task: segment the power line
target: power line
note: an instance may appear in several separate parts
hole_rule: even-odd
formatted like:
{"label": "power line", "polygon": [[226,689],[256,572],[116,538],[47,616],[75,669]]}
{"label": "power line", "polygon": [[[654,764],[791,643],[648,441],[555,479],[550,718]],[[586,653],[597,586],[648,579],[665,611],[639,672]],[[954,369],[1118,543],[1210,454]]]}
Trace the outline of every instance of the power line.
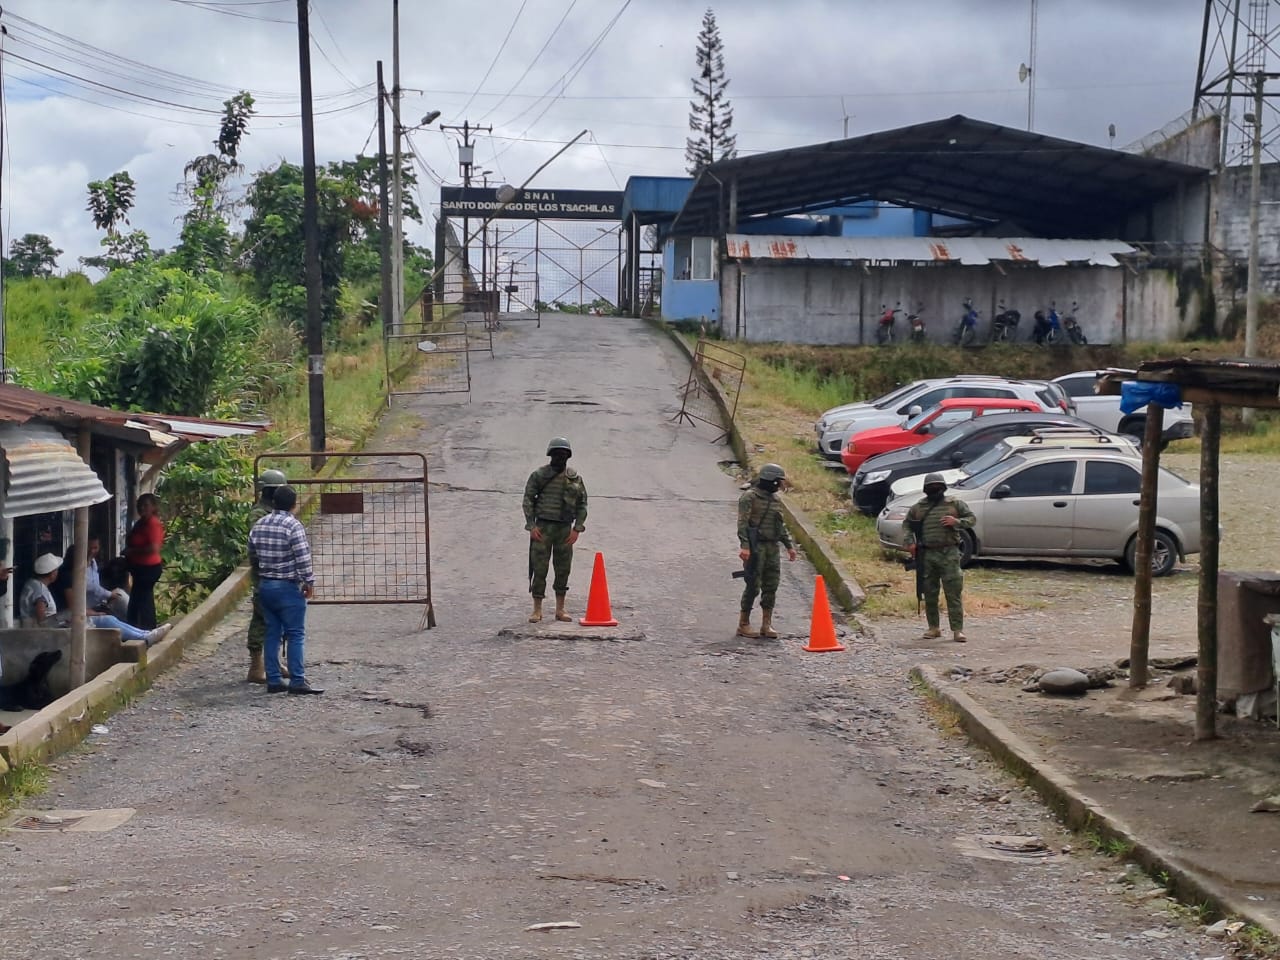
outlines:
{"label": "power line", "polygon": [[[310,8],[320,22],[324,30],[333,44],[335,52],[350,68],[351,64],[342,53],[341,47],[316,3],[312,2]],[[318,38],[312,33],[312,40],[317,50],[335,71],[352,89],[359,86],[332,61],[319,42]]]}
{"label": "power line", "polygon": [[182,6],[249,20],[273,23],[293,25],[294,21],[290,20],[256,15],[231,8],[240,5],[248,6],[256,4],[237,4],[213,3],[206,0],[170,0],[168,1]]}
{"label": "power line", "polygon": [[[526,67],[520,76],[504,95],[497,100],[479,119],[483,121],[511,97],[516,89],[524,80],[538,61],[548,48],[569,15],[577,4],[578,0],[572,0],[541,47]],[[483,81],[476,89],[483,85]]]}
{"label": "power line", "polygon": [[[488,67],[476,88],[477,93],[488,79],[497,63],[507,44],[527,5],[528,0],[521,0],[521,3],[499,47],[495,53]],[[475,98],[475,92],[459,111],[459,114],[465,115],[468,109]]]}

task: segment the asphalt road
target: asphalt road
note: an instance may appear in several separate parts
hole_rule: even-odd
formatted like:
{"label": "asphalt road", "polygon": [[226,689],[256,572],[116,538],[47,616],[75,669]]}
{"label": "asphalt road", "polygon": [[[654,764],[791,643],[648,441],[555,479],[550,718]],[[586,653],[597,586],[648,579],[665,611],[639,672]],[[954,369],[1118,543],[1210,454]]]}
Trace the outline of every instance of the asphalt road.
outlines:
{"label": "asphalt road", "polygon": [[[311,682],[328,687],[325,697],[271,697],[244,682],[243,608],[180,668],[108,723],[109,732],[60,762],[41,808],[136,808],[133,819],[109,833],[8,834],[0,839],[0,955],[41,960],[76,957],[493,958],[1129,958],[1209,957],[1224,951],[1126,892],[1119,866],[1080,850],[1021,789],[932,722],[905,678],[913,656],[884,641],[850,635],[846,654],[803,654],[814,576],[807,563],[786,564],[777,612],[783,641],[736,641],[736,480],[712,429],[672,423],[687,366],[666,337],[636,321],[564,316],[534,326],[505,324],[494,357],[472,358],[473,396],[417,397],[398,403],[371,449],[423,449],[431,465],[431,552],[438,628],[418,633],[419,610],[406,607],[313,607],[309,617]],[[594,550],[606,556],[618,641],[528,628],[520,490],[554,435],[569,436],[590,494],[590,517],[578,550],[569,606],[581,615]],[[991,834],[1039,837],[1051,855],[1005,853],[972,838]],[[580,927],[533,933],[527,926],[562,920]]]}

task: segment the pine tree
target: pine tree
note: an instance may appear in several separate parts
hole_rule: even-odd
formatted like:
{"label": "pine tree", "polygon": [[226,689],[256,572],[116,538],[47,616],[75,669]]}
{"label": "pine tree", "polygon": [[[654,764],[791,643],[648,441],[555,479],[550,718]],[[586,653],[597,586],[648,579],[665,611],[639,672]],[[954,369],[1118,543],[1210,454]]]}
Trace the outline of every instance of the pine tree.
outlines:
{"label": "pine tree", "polygon": [[708,164],[736,156],[736,136],[730,133],[733,119],[732,106],[724,95],[729,82],[725,77],[723,47],[714,13],[709,7],[704,14],[696,48],[696,64],[699,75],[691,79],[695,98],[690,104],[689,128],[697,135],[687,139],[686,158],[689,173],[695,176]]}

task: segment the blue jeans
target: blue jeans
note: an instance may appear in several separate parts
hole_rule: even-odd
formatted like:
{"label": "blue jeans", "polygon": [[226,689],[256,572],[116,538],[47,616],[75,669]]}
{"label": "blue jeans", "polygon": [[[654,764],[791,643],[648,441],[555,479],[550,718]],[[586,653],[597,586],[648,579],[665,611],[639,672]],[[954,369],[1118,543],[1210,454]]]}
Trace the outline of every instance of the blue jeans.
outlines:
{"label": "blue jeans", "polygon": [[87,619],[92,627],[115,629],[120,631],[122,641],[143,640],[147,638],[149,631],[133,626],[112,615],[89,615]]}
{"label": "blue jeans", "polygon": [[301,585],[293,581],[263,578],[259,584],[259,599],[266,625],[264,652],[268,686],[279,686],[283,680],[278,669],[282,637],[286,645],[286,659],[293,687],[305,684],[304,663],[305,622],[307,603],[301,592]]}

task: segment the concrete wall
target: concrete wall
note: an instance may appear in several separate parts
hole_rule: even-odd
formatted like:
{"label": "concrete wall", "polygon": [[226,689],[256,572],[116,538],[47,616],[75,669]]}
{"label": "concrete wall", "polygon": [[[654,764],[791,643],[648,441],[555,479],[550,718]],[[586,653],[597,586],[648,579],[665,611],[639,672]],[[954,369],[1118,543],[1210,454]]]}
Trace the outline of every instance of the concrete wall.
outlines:
{"label": "concrete wall", "polygon": [[1145,156],[1210,169],[1218,165],[1221,153],[1221,118],[1215,114],[1211,114],[1162,140],[1157,139],[1142,151]]}
{"label": "concrete wall", "polygon": [[[1078,319],[1091,343],[1176,339],[1194,329],[1199,319],[1199,298],[1188,294],[1179,306],[1178,274],[1171,270],[1147,270],[1135,274],[1122,268],[1090,267],[1004,267],[1004,273],[991,266],[895,266],[865,269],[833,264],[724,263],[721,274],[722,336],[758,342],[784,341],[817,344],[873,343],[882,306],[901,302],[904,312],[922,304],[929,340],[949,343],[962,315],[964,297],[971,297],[981,314],[977,337],[986,339],[1000,298],[1022,313],[1017,339],[1029,340],[1035,312],[1056,300],[1059,313],[1065,315],[1074,299],[1079,301]],[[910,332],[903,313],[898,320],[897,337],[904,341]]]}
{"label": "concrete wall", "polygon": [[[71,690],[69,669],[71,631],[66,628],[17,628],[0,631],[0,666],[5,684],[17,683],[26,676],[31,661],[39,652],[61,650],[63,655],[50,674],[50,685],[55,696],[61,696]],[[140,640],[122,644],[119,630],[88,627],[86,631],[86,680],[90,680],[117,663],[137,662],[146,647]]]}
{"label": "concrete wall", "polygon": [[[1214,244],[1232,259],[1244,265],[1248,260],[1251,169],[1248,165],[1224,168],[1217,177],[1213,228]],[[1270,294],[1280,293],[1280,163],[1262,164],[1259,242],[1261,277],[1264,290]]]}

